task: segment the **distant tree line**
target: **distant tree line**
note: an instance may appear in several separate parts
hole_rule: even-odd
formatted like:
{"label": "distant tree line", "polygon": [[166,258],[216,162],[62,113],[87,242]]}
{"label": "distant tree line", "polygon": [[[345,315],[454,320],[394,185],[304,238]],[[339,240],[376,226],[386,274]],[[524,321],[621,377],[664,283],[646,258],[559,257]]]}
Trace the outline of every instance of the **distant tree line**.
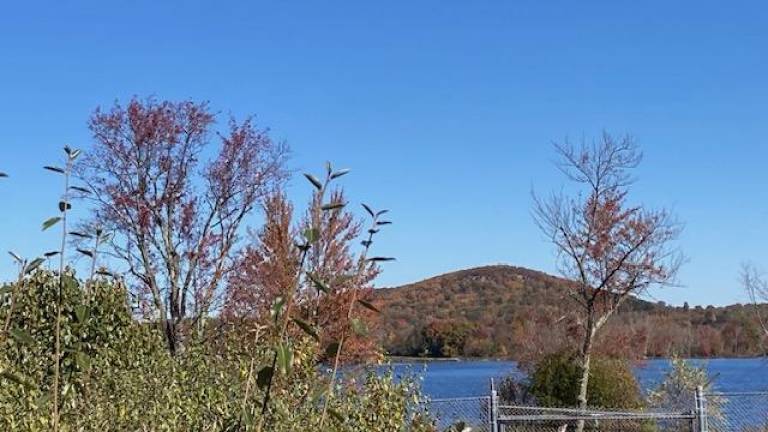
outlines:
{"label": "distant tree line", "polygon": [[[401,288],[377,290],[377,298],[382,304],[380,332],[385,351],[392,355],[438,357],[497,357],[528,361],[546,352],[552,352],[569,343],[572,335],[579,331],[573,316],[569,314],[569,300],[563,296],[563,280],[534,271],[503,266],[495,266],[457,272]],[[764,355],[766,339],[753,305],[674,307],[661,302],[653,303],[633,298],[619,310],[597,341],[597,350],[614,357],[637,359],[677,355],[685,357],[743,357]],[[768,314],[768,307],[762,306],[763,314]]]}

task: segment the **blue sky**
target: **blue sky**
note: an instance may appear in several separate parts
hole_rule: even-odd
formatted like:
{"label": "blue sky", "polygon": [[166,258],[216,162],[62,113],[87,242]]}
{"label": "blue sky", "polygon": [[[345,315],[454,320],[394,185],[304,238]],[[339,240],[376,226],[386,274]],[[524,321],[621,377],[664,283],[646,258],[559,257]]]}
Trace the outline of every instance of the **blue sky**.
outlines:
{"label": "blue sky", "polygon": [[[690,259],[680,275],[681,287],[652,293],[654,298],[674,303],[723,304],[746,300],[736,281],[740,263],[750,260],[768,267],[767,137],[768,8],[759,2],[653,1],[640,2],[490,1],[285,2],[34,1],[5,3],[0,9],[0,167],[14,177],[0,184],[2,201],[0,249],[13,249],[31,257],[54,246],[53,234],[40,232],[40,222],[55,211],[57,181],[39,166],[56,161],[64,143],[87,149],[90,140],[85,123],[93,109],[134,95],[209,100],[216,110],[242,117],[250,113],[293,147],[292,167],[299,171],[320,170],[325,159],[354,170],[344,181],[352,199],[391,209],[395,223],[377,243],[380,254],[398,256],[398,262],[387,265],[381,285],[402,284],[451,270],[485,264],[506,263],[554,272],[552,249],[536,230],[530,216],[530,191],[559,189],[564,181],[552,165],[552,140],[600,134],[601,130],[633,134],[646,152],[633,199],[650,205],[671,207],[687,227],[679,245]],[[296,200],[306,198],[307,186],[297,176],[290,189]],[[1,261],[0,273],[10,275],[11,262]]]}

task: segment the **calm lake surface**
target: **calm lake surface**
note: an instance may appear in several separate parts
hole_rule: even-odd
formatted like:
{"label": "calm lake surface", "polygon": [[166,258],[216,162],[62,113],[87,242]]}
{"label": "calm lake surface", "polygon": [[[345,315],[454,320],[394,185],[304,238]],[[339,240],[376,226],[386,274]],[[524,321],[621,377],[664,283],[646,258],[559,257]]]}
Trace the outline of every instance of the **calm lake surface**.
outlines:
{"label": "calm lake surface", "polygon": [[[507,361],[488,361],[465,361],[405,362],[393,363],[393,368],[397,374],[411,373],[422,378],[423,390],[426,395],[432,398],[450,398],[488,395],[490,378],[498,378],[513,374],[523,377],[515,362]],[[722,391],[768,391],[768,359],[721,359],[693,360],[694,363],[705,367],[714,381],[716,389]],[[670,361],[663,359],[646,360],[634,368],[635,374],[643,390],[647,391],[653,388],[661,382],[670,369]]]}

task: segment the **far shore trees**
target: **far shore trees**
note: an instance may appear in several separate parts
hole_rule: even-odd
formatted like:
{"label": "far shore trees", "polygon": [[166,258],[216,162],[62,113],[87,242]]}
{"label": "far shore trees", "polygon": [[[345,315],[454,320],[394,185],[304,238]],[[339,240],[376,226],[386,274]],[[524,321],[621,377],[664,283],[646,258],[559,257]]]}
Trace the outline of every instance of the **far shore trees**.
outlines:
{"label": "far shore trees", "polygon": [[554,146],[559,157],[558,167],[568,180],[575,184],[578,191],[571,194],[555,193],[546,197],[534,196],[534,218],[544,235],[554,243],[557,253],[559,271],[574,282],[570,287],[570,295],[578,306],[574,309],[580,328],[579,359],[581,370],[577,401],[581,409],[587,408],[590,365],[596,336],[609,319],[629,297],[640,294],[653,285],[667,285],[673,282],[676,273],[682,262],[682,257],[673,246],[682,228],[666,210],[653,210],[641,205],[629,204],[628,197],[634,180],[630,172],[640,164],[642,155],[633,139],[628,136],[618,138],[605,133],[593,143],[583,142],[576,146],[568,141]]}
{"label": "far shore trees", "polygon": [[117,104],[105,111],[97,110],[88,123],[95,141],[77,168],[78,175],[87,184],[93,207],[92,222],[114,234],[109,250],[105,251],[123,262],[135,295],[148,306],[149,318],[157,321],[165,336],[169,351],[175,354],[184,340],[183,328],[200,324],[218,305],[221,288],[233,265],[241,225],[270,192],[280,187],[287,177],[285,165],[288,150],[284,144],[273,141],[266,130],[258,129],[250,119],[240,122],[230,119],[227,130],[219,132],[214,128],[215,116],[206,103],[157,101],[151,98],[145,100],[133,99],[125,106]]}
{"label": "far shore trees", "polygon": [[[741,277],[743,286],[750,300],[754,307],[755,314],[763,333],[763,340],[768,340],[768,322],[764,312],[765,307],[761,304],[768,303],[768,282],[765,277],[756,266],[749,264],[745,264],[742,269]],[[764,345],[762,349],[768,353],[768,349]]]}

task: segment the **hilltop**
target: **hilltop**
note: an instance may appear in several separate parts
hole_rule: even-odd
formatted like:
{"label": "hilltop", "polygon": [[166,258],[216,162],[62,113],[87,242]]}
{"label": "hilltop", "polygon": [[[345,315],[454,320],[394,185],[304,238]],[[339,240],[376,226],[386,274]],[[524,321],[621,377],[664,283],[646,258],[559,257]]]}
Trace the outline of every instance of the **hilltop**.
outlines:
{"label": "hilltop", "polygon": [[[442,357],[450,356],[522,358],[530,354],[532,345],[563,340],[578,327],[572,312],[576,306],[567,293],[567,280],[530,269],[503,265],[495,265],[456,271],[399,287],[375,289],[374,297],[382,312],[379,329],[384,347],[391,355]],[[695,357],[716,357],[752,356],[762,354],[764,342],[751,305],[736,305],[724,307],[677,307],[632,297],[604,330],[601,346],[604,351],[641,358],[667,356],[673,353]]]}

